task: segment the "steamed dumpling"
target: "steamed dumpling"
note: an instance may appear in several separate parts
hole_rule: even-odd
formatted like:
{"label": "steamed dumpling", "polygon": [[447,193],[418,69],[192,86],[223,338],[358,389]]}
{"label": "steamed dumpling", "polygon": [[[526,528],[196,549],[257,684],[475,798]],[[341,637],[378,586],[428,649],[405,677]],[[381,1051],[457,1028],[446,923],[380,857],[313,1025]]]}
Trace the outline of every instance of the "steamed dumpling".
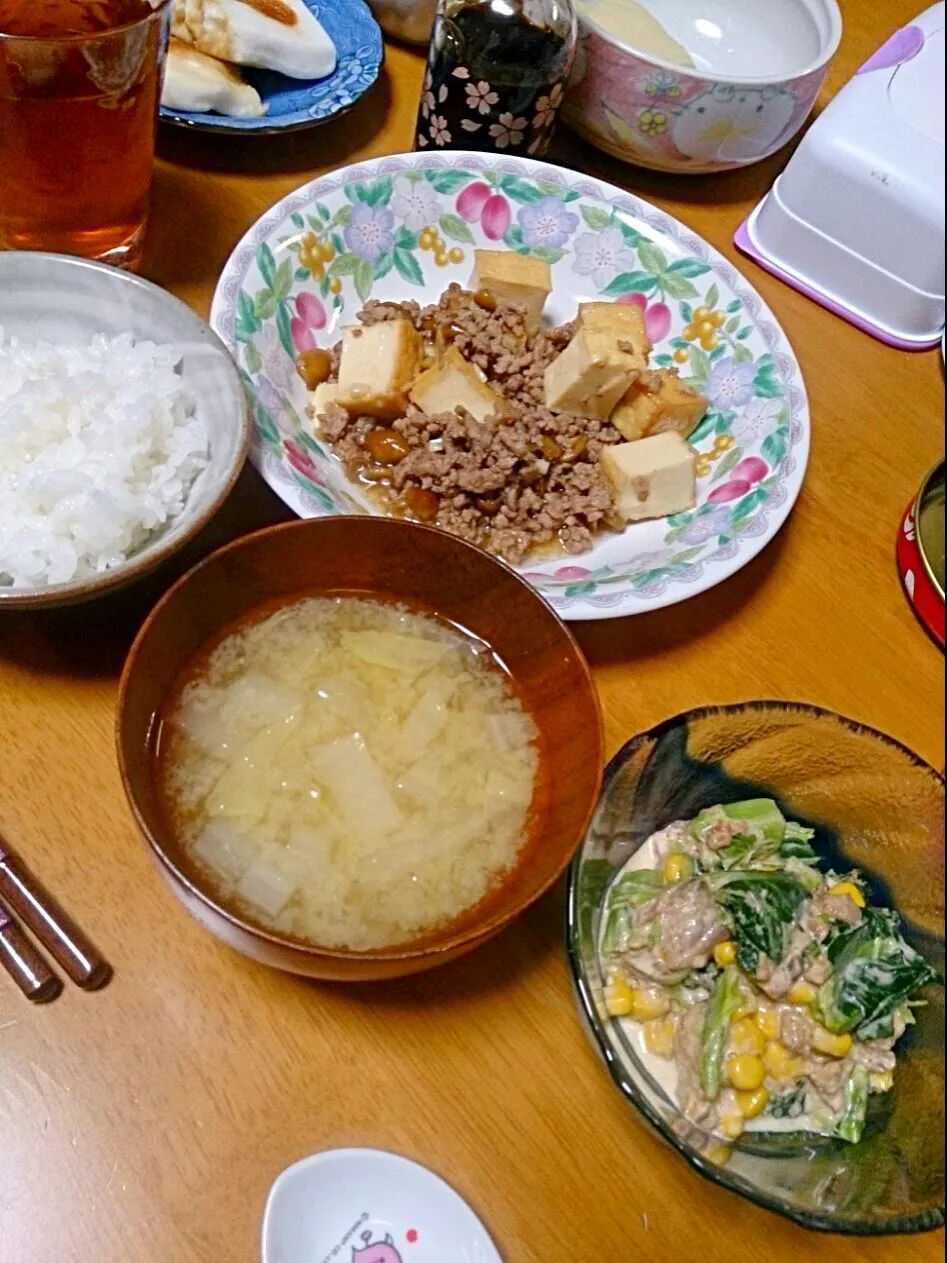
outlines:
{"label": "steamed dumpling", "polygon": [[236,118],[260,117],[266,113],[266,108],[255,88],[243,81],[232,67],[206,55],[190,45],[172,37],[169,43],[161,105],[180,112],[212,112]]}
{"label": "steamed dumpling", "polygon": [[179,39],[194,46],[206,55],[237,64],[272,70],[297,79],[319,79],[334,72],[337,62],[335,46],[320,23],[301,0],[174,0],[172,33]]}

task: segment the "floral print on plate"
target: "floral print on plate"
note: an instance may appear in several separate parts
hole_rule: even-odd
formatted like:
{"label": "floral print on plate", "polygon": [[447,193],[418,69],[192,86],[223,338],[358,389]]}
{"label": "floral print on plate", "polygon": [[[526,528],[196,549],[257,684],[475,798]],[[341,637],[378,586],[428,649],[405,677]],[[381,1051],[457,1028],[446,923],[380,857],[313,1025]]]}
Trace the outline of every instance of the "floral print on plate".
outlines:
{"label": "floral print on plate", "polygon": [[691,439],[698,454],[698,502],[694,510],[662,520],[630,525],[621,535],[603,535],[587,554],[529,560],[519,569],[565,618],[602,618],[662,608],[710,587],[733,574],[761,550],[784,522],[802,485],[809,449],[809,411],[798,363],[774,318],[748,283],[724,258],[670,216],[615,188],[542,162],[503,156],[428,152],[381,159],[325,176],[290,195],[265,215],[241,241],[220,277],[211,322],[234,354],[252,401],[256,427],[253,460],[269,484],[301,516],[373,511],[306,421],[307,393],[293,366],[301,351],[334,344],[368,297],[433,303],[450,281],[468,282],[475,247],[507,248],[551,263],[555,285],[546,313],[555,324],[573,318],[578,301],[609,300],[641,308],[654,347],[653,364],[675,368],[710,400],[710,409]]}

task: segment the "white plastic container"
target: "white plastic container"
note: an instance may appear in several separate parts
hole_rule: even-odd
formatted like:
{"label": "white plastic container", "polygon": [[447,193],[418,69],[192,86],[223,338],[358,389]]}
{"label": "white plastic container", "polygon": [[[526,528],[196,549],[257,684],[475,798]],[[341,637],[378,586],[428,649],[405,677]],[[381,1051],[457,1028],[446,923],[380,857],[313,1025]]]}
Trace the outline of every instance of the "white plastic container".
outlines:
{"label": "white plastic container", "polygon": [[911,350],[937,345],[944,331],[945,138],[944,133],[945,4],[940,1],[890,38],[833,100],[809,130],[785,170],[737,234],[736,244],[763,266],[815,300],[888,343]]}

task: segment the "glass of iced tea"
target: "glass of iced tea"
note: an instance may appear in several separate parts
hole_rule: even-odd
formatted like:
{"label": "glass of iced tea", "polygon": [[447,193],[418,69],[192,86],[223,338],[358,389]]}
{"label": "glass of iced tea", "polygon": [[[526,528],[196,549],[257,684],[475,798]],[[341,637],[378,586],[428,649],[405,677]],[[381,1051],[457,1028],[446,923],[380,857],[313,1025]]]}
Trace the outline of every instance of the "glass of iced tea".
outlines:
{"label": "glass of iced tea", "polygon": [[134,268],[140,259],[153,170],[155,137],[171,0],[0,0],[0,249],[40,250],[73,254]]}

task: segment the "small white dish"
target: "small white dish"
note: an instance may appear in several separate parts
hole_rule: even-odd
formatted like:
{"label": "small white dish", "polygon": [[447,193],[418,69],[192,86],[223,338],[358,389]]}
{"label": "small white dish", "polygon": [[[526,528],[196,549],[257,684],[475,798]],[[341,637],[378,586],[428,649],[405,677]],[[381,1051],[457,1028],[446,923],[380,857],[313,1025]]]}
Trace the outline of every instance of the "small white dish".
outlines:
{"label": "small white dish", "polygon": [[400,1263],[503,1263],[483,1224],[463,1199],[441,1179],[417,1163],[393,1154],[372,1149],[341,1149],[313,1155],[288,1168],[274,1181],[263,1216],[262,1263]]}

